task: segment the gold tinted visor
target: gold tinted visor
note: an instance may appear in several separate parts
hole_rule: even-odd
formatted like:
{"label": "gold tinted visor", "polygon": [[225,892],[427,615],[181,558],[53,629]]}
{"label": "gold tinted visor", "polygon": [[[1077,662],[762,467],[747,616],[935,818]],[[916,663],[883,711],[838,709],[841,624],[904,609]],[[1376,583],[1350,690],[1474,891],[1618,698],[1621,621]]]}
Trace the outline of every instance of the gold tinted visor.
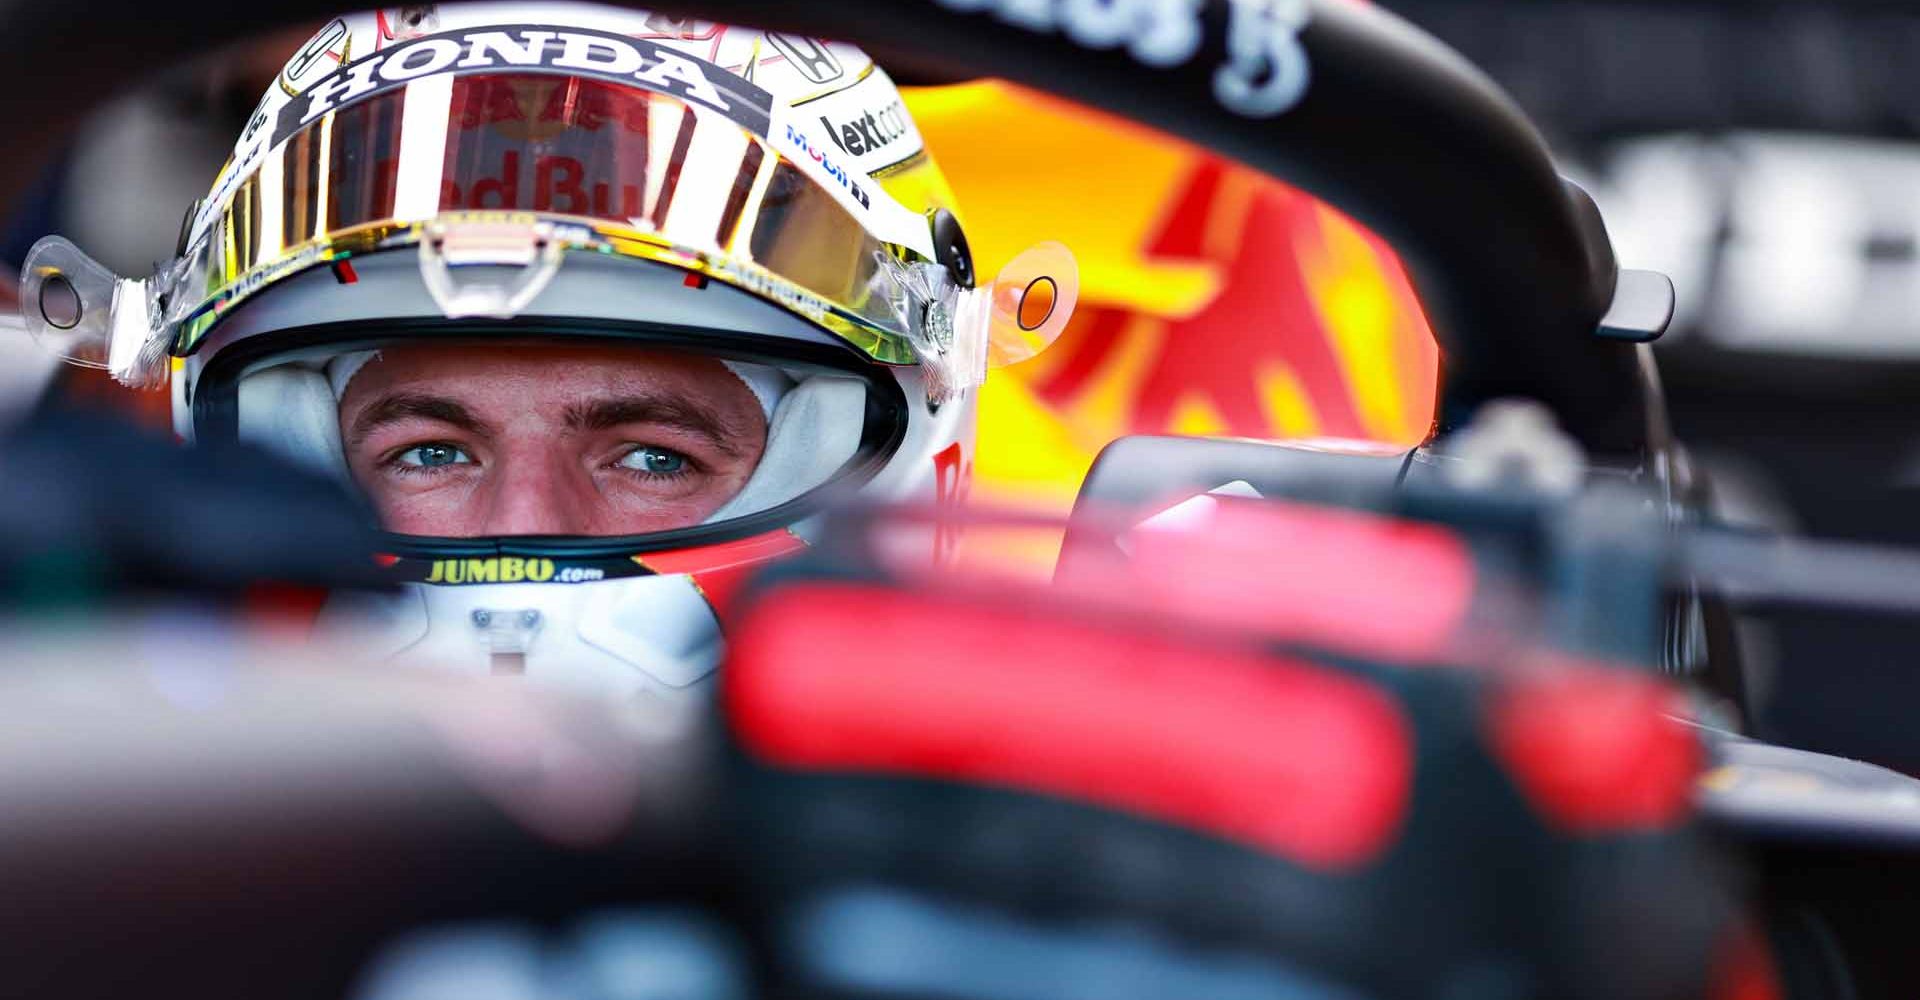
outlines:
{"label": "gold tinted visor", "polygon": [[227,310],[271,283],[312,266],[420,241],[424,224],[448,211],[534,217],[551,224],[542,232],[569,250],[590,250],[676,264],[773,300],[835,332],[879,362],[913,363],[916,356],[907,338],[921,318],[919,305],[898,279],[897,262],[923,259],[919,253],[875,237],[869,212],[887,212],[890,223],[925,226],[924,221],[795,135],[794,159],[722,115],[663,94],[594,79],[542,73],[428,77],[327,113],[267,154],[252,174],[240,180],[208,234],[162,276],[160,308],[173,333],[172,353],[189,354]]}

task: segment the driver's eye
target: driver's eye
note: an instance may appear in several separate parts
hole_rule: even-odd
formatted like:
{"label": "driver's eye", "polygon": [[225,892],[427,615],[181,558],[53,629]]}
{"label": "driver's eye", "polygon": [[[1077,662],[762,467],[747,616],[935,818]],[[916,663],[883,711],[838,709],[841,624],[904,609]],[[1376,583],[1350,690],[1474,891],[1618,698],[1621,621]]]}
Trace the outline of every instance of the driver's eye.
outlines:
{"label": "driver's eye", "polygon": [[652,446],[641,446],[629,452],[617,463],[620,467],[658,475],[673,475],[685,470],[688,460],[685,456],[671,450]]}
{"label": "driver's eye", "polygon": [[402,452],[398,457],[401,464],[416,467],[434,468],[457,464],[469,464],[473,461],[464,451],[453,445],[442,443],[432,443],[415,446]]}

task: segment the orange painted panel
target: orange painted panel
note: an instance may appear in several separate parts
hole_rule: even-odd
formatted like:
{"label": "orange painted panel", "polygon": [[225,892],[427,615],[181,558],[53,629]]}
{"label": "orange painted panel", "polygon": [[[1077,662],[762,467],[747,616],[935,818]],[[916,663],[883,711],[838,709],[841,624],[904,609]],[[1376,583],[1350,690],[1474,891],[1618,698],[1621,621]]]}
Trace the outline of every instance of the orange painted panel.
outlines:
{"label": "orange painted panel", "polygon": [[1063,510],[1099,448],[1117,436],[1144,433],[1196,433],[1267,439],[1338,437],[1411,446],[1429,433],[1436,401],[1439,353],[1399,261],[1379,239],[1317,200],[1238,165],[1130,123],[998,81],[907,91],[915,118],[963,207],[980,274],[993,275],[1015,252],[1037,241],[1057,238],[1074,249],[1082,268],[1081,308],[1063,338],[1041,357],[996,373],[983,394],[976,497]]}

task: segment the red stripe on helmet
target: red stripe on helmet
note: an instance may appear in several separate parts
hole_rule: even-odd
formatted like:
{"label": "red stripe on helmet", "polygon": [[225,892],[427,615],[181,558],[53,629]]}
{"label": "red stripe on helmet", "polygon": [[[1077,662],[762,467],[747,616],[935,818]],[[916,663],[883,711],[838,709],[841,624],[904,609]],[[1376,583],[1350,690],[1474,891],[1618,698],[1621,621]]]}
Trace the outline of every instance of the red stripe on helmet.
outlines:
{"label": "red stripe on helmet", "polygon": [[989,607],[933,599],[869,585],[823,584],[780,590],[755,605],[735,636],[724,678],[728,712],[747,751],[774,765],[803,771],[869,773],[966,781],[1082,801],[1210,832],[1322,870],[1361,866],[1390,846],[1407,815],[1413,770],[1411,726],[1387,694],[1359,680],[1301,664]]}
{"label": "red stripe on helmet", "polygon": [[634,562],[660,575],[688,574],[716,613],[722,613],[730,604],[740,585],[756,570],[769,561],[791,555],[805,549],[807,544],[786,529],[719,544],[636,556]]}
{"label": "red stripe on helmet", "polygon": [[1696,737],[1675,718],[1685,714],[1682,695],[1653,678],[1626,673],[1622,669],[1588,668],[1547,671],[1514,679],[1491,707],[1488,724],[1494,752],[1544,819],[1567,832],[1586,835],[1658,829],[1672,825],[1688,814],[1703,755]]}

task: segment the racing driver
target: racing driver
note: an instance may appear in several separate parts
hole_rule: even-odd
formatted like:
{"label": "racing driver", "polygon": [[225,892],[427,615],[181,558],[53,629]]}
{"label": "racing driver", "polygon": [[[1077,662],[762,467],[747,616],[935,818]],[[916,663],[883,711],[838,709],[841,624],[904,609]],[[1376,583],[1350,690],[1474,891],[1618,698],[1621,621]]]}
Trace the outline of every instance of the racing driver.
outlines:
{"label": "racing driver", "polygon": [[1058,333],[1073,305],[1072,258],[1054,244],[1023,254],[995,282],[978,284],[948,189],[887,75],[849,46],[614,8],[533,3],[403,8],[335,18],[290,58],[252,117],[208,195],[188,212],[177,256],[143,281],[115,277],[57,236],[37,245],[22,276],[29,329],[68,352],[91,336],[116,375],[131,384],[171,381],[177,431],[190,441],[237,436],[324,471],[362,493],[391,536],[385,562],[404,584],[398,596],[334,595],[320,617],[323,630],[350,629],[382,660],[501,674],[622,697],[695,704],[720,655],[717,604],[747,569],[802,547],[823,501],[857,491],[878,499],[953,493],[970,462],[975,391],[989,362],[1015,359]]}

